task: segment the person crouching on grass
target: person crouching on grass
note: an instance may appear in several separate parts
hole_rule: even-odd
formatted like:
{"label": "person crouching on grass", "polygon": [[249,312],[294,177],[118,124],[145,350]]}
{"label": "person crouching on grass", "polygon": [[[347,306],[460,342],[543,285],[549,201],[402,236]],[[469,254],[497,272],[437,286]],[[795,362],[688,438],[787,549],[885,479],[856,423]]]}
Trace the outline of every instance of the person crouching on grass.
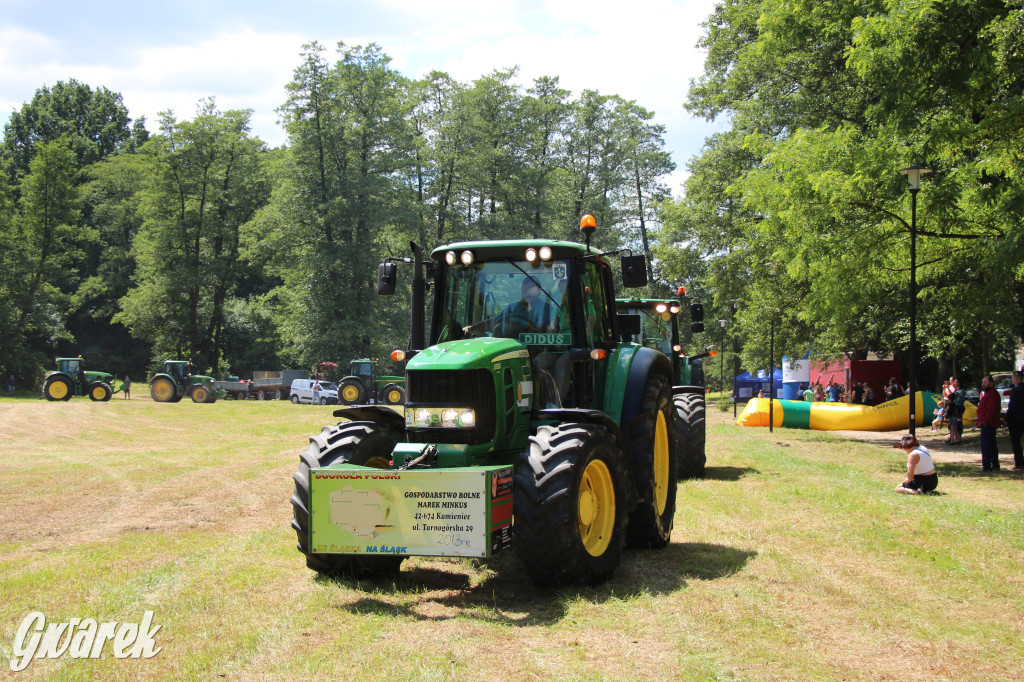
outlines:
{"label": "person crouching on grass", "polygon": [[896,488],[896,492],[907,494],[919,494],[933,491],[937,486],[937,473],[933,461],[927,448],[919,443],[914,435],[908,434],[902,436],[898,447],[908,454],[906,479]]}

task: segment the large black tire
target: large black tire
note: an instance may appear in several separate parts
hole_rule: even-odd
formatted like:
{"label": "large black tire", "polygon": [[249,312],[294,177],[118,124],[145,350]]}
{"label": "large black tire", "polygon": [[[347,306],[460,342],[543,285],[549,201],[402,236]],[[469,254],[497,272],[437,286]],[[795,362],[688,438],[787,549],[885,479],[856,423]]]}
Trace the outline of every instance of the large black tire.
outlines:
{"label": "large black tire", "polygon": [[674,520],[677,482],[677,445],[673,412],[672,393],[668,378],[652,374],[647,379],[638,415],[625,427],[631,450],[630,455],[633,480],[640,501],[630,513],[626,539],[627,545],[631,547],[662,548],[669,543]]}
{"label": "large black tire", "polygon": [[298,396],[296,394],[292,394],[290,398],[291,402],[294,404],[299,404],[300,400]]}
{"label": "large black tire", "polygon": [[526,573],[540,586],[574,583],[598,584],[611,577],[619,564],[624,543],[628,493],[628,476],[625,457],[606,428],[600,425],[585,423],[562,423],[556,425],[539,427],[523,454],[515,478],[513,503],[514,519],[513,532],[515,550]]}
{"label": "large black tire", "polygon": [[110,400],[113,392],[109,384],[97,380],[88,386],[88,394],[91,400],[105,402]]}
{"label": "large black tire", "polygon": [[151,383],[150,388],[151,398],[156,402],[172,403],[177,402],[179,398],[176,392],[176,388],[173,382],[169,379],[165,377],[158,377]]}
{"label": "large black tire", "polygon": [[362,404],[366,403],[366,390],[363,384],[359,379],[351,378],[345,378],[342,382],[338,389],[338,398],[340,403],[345,405]]}
{"label": "large black tire", "polygon": [[62,376],[56,376],[46,380],[43,389],[43,395],[49,401],[67,401],[74,393],[74,389],[70,381],[66,378]]}
{"label": "large black tire", "polygon": [[210,393],[204,386],[198,385],[192,389],[190,396],[193,402],[198,404],[209,402]]}
{"label": "large black tire", "polygon": [[397,573],[404,556],[374,556],[327,554],[314,554],[309,552],[309,491],[310,469],[337,463],[349,463],[378,468],[386,467],[392,450],[400,439],[400,434],[376,422],[344,422],[334,426],[325,426],[319,434],[310,437],[310,444],[300,456],[300,464],[293,476],[295,489],[290,501],[293,508],[292,528],[296,531],[299,551],[305,555],[307,567],[319,573],[355,577],[371,577]]}
{"label": "large black tire", "polygon": [[675,395],[673,399],[677,445],[677,474],[681,479],[696,478],[703,478],[706,464],[705,443],[705,400],[703,394],[688,393]]}

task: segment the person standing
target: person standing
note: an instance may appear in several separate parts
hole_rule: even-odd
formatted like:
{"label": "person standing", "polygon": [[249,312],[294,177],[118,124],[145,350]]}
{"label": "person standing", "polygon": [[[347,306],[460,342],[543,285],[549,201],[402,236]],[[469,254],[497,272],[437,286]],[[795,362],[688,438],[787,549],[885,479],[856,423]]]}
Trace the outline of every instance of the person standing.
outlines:
{"label": "person standing", "polygon": [[1010,440],[1014,458],[1014,470],[1024,470],[1024,452],[1022,452],[1022,436],[1024,436],[1024,374],[1020,371],[1013,371],[1012,376],[1013,385],[1010,394],[1008,406],[1005,418],[1010,434]]}
{"label": "person standing", "polygon": [[868,405],[872,405],[874,402],[874,392],[871,387],[869,382],[865,382],[864,387],[863,400],[863,404]]}
{"label": "person standing", "polygon": [[1000,470],[996,437],[996,430],[1000,423],[1000,399],[998,391],[994,387],[994,383],[990,375],[986,375],[982,380],[982,392],[977,411],[977,421],[980,431],[980,442],[982,462],[982,471],[996,471]]}
{"label": "person standing", "polygon": [[896,381],[895,377],[891,377],[885,389],[885,401],[889,401],[897,399],[899,396],[901,391]]}
{"label": "person standing", "polygon": [[130,392],[131,385],[131,381],[128,375],[125,375],[123,382],[123,388],[124,394],[123,399],[131,399]]}
{"label": "person standing", "polygon": [[807,402],[814,402],[814,394],[813,390],[809,387],[805,387],[805,385],[801,383],[799,386],[799,389],[802,395],[803,400]]}
{"label": "person standing", "polygon": [[863,396],[864,390],[861,382],[854,382],[851,393],[852,400],[852,404],[862,404],[863,400]]}
{"label": "person standing", "polygon": [[8,397],[13,397],[14,393],[15,385],[15,377],[13,373],[9,377],[7,383],[7,393]]}
{"label": "person standing", "polygon": [[949,436],[948,443],[954,445],[960,444],[963,430],[962,425],[962,418],[964,411],[965,393],[961,387],[958,379],[953,379],[951,385],[952,390],[949,394],[948,400],[947,417],[949,428]]}

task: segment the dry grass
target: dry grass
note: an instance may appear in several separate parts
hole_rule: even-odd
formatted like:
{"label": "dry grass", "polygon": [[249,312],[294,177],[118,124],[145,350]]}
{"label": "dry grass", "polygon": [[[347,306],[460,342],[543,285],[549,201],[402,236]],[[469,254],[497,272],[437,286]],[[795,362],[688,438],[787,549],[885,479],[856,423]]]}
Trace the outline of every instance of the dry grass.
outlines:
{"label": "dry grass", "polygon": [[488,561],[411,559],[392,583],[322,580],[304,568],[290,528],[291,475],[307,436],[331,420],[331,409],[272,402],[159,405],[144,399],[96,404],[80,398],[61,405],[26,399],[0,402],[0,676],[6,675],[15,631],[29,611],[42,610],[52,622],[78,618],[137,621],[146,609],[154,610],[161,653],[149,660],[37,660],[17,678],[92,679],[526,679],[1011,679],[1023,677],[1024,479],[1007,471],[980,476],[975,439],[959,449],[932,447],[940,468],[940,496],[906,497],[891,492],[901,476],[903,454],[888,447],[895,435],[739,429],[729,415],[710,409],[708,478],[680,484],[674,542],[662,551],[627,552],[617,577],[601,587],[539,592],[523,576],[511,554]]}

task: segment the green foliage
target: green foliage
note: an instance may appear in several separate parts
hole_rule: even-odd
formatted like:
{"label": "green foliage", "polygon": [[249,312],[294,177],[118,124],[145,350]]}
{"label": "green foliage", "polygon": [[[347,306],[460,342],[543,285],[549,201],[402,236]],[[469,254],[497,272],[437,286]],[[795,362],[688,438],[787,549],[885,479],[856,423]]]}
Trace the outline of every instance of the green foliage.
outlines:
{"label": "green foliage", "polygon": [[[1022,260],[1020,156],[1021,140],[1021,2],[936,2],[734,0],[720,4],[706,25],[707,69],[691,90],[688,108],[709,118],[728,114],[732,129],[708,140],[702,155],[692,165],[685,200],[665,206],[667,244],[683,243],[701,258],[718,307],[734,297],[745,299],[739,326],[747,346],[764,346],[764,329],[773,324],[781,354],[862,355],[868,350],[900,354],[908,345],[911,207],[902,168],[918,163],[932,168],[917,199],[918,336],[923,353],[960,368],[989,367],[989,355],[1011,355],[1024,333]],[[665,255],[666,274],[685,277],[694,260]],[[767,359],[750,347],[743,355],[748,368]],[[777,274],[765,276],[773,262]]]}

